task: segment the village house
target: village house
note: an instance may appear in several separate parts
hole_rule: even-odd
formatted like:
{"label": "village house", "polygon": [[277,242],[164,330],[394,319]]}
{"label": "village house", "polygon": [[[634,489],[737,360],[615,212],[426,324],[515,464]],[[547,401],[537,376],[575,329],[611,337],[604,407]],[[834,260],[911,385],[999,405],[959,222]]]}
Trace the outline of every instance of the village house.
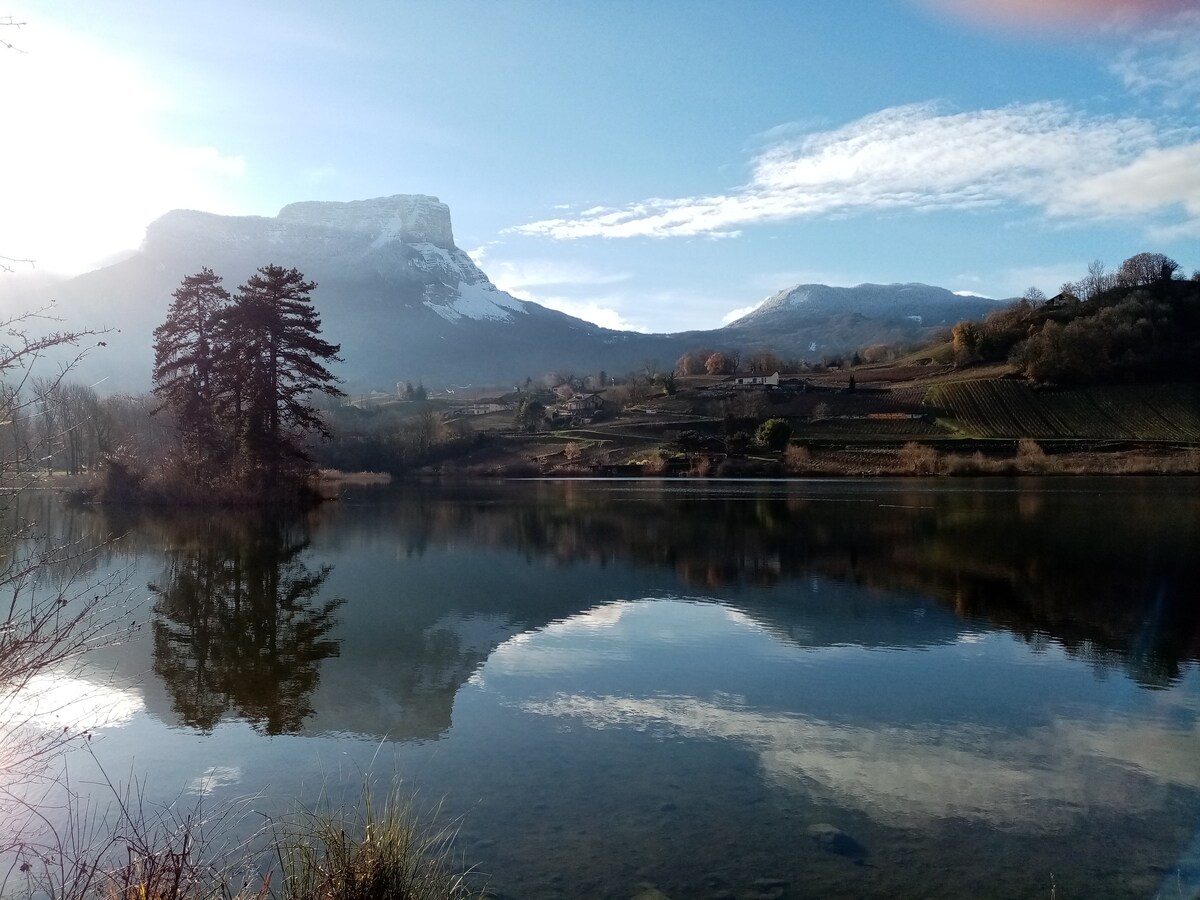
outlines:
{"label": "village house", "polygon": [[572,424],[577,425],[589,424],[602,410],[604,401],[600,394],[593,393],[586,394],[576,394],[558,404],[555,408],[556,414],[564,418],[569,419]]}
{"label": "village house", "polygon": [[780,382],[780,373],[777,371],[770,375],[752,375],[734,376],[728,381],[735,386],[778,386]]}
{"label": "village house", "polygon": [[565,414],[573,417],[580,416],[590,416],[603,407],[603,401],[599,394],[592,393],[588,394],[576,394],[559,406]]}

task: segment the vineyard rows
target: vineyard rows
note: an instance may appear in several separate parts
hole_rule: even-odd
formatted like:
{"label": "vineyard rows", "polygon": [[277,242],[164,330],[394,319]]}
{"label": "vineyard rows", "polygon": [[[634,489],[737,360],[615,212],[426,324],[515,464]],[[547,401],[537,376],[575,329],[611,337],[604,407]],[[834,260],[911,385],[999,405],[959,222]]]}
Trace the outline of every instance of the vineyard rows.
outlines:
{"label": "vineyard rows", "polygon": [[1007,437],[1192,441],[1200,440],[1200,385],[1184,384],[1099,386],[1065,390],[1037,390],[1025,383],[1013,380],[978,380],[939,385],[928,392],[926,403],[945,412],[967,431],[981,437]]}
{"label": "vineyard rows", "polygon": [[907,436],[919,437],[946,434],[945,430],[934,423],[919,419],[888,420],[884,419],[860,419],[856,420],[828,420],[807,426],[806,433],[810,432],[833,436],[849,436],[853,437],[873,435],[902,437]]}

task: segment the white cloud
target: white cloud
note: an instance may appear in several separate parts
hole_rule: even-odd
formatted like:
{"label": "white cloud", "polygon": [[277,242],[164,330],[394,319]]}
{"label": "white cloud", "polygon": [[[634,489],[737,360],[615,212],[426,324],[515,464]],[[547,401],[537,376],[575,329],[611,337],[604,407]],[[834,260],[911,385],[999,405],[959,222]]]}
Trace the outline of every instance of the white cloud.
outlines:
{"label": "white cloud", "polygon": [[[731,235],[750,224],[871,211],[966,209],[1016,204],[1039,208],[1052,217],[1101,217],[1130,215],[1129,199],[1104,192],[1105,182],[1128,170],[1129,177],[1169,161],[1177,181],[1192,183],[1184,168],[1200,150],[1200,142],[1163,147],[1153,123],[1139,118],[1088,117],[1059,103],[1039,103],[960,113],[944,113],[931,103],[886,109],[831,131],[813,133],[769,147],[752,161],[751,182],[729,193],[672,199],[650,199],[621,208],[593,208],[573,218],[556,218],[514,227],[511,231],[560,239]],[[1166,191],[1172,176],[1162,176],[1163,189],[1145,197],[1136,213],[1167,211],[1180,200]]]}
{"label": "white cloud", "polygon": [[526,292],[521,298],[584,320],[608,329],[648,333],[649,329],[626,319],[617,307],[622,304],[620,299],[615,300],[602,298],[589,300],[549,295],[531,295]]}
{"label": "white cloud", "polygon": [[762,303],[752,305],[738,308],[728,311],[721,319],[721,325],[727,325],[757,309]]}
{"label": "white cloud", "polygon": [[233,213],[232,189],[241,185],[247,166],[242,157],[205,144],[178,140],[168,134],[164,124],[179,104],[158,79],[151,78],[127,59],[113,56],[74,36],[41,24],[22,32],[24,54],[0,53],[0,82],[5,84],[6,137],[0,144],[0,171],[5,172],[4,216],[0,218],[0,245],[7,255],[35,257],[40,268],[72,272],[118,250],[139,245],[147,223],[174,206]]}
{"label": "white cloud", "polygon": [[1194,11],[1179,16],[1168,25],[1137,37],[1134,44],[1120,53],[1109,69],[1121,79],[1127,89],[1140,94],[1157,93],[1168,106],[1182,106],[1200,101],[1200,14]]}
{"label": "white cloud", "polygon": [[576,261],[539,258],[501,258],[494,255],[494,248],[502,246],[501,242],[491,242],[466,252],[483,269],[496,287],[519,299],[535,303],[610,329],[646,332],[647,328],[627,320],[621,311],[626,299],[619,295],[594,296],[593,289],[630,280],[630,274],[621,272],[606,272]]}
{"label": "white cloud", "polygon": [[[563,693],[522,702],[521,709],[530,713],[579,721],[595,729],[628,728],[741,744],[757,753],[763,774],[782,787],[861,810],[879,821],[911,828],[914,820],[958,818],[986,822],[1003,827],[1049,827],[1084,810],[1107,808],[1124,812],[1150,810],[1157,801],[1146,789],[1147,779],[1192,789],[1200,787],[1200,764],[1194,750],[1198,730],[1169,727],[1155,721],[1094,722],[1062,720],[1024,732],[1005,732],[974,723],[865,727],[745,706],[734,698],[591,696]],[[1046,759],[1059,760],[1058,766],[1045,767]]]}
{"label": "white cloud", "polygon": [[1200,218],[1200,142],[1166,149],[1150,149],[1126,165],[1093,175],[1076,182],[1070,195],[1058,199],[1056,208],[1067,213],[1073,209],[1101,209],[1113,215],[1141,216],[1179,203],[1193,219]]}
{"label": "white cloud", "polygon": [[487,272],[493,283],[505,290],[510,286],[519,288],[573,285],[597,286],[615,284],[629,280],[630,275],[626,273],[603,272],[587,265],[571,261],[540,259],[489,259]]}

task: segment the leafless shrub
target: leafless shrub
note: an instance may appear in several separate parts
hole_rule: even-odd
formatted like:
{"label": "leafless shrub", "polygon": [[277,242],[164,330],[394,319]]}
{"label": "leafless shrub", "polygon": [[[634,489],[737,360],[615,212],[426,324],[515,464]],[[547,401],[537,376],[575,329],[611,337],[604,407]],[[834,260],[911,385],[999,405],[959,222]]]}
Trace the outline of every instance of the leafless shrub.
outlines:
{"label": "leafless shrub", "polygon": [[1016,453],[1017,466],[1020,471],[1030,473],[1044,472],[1051,468],[1050,461],[1043,449],[1037,442],[1029,438],[1022,438],[1018,443]]}
{"label": "leafless shrub", "polygon": [[790,474],[804,474],[813,470],[813,460],[811,452],[805,447],[793,444],[787,447],[784,452],[784,470]]}
{"label": "leafless shrub", "polygon": [[902,472],[915,475],[930,474],[937,474],[941,467],[941,461],[937,450],[930,446],[908,441],[898,452],[899,465]]}
{"label": "leafless shrub", "polygon": [[644,474],[651,475],[660,475],[665,473],[668,468],[669,455],[664,450],[656,450],[647,457],[641,464],[641,469]]}

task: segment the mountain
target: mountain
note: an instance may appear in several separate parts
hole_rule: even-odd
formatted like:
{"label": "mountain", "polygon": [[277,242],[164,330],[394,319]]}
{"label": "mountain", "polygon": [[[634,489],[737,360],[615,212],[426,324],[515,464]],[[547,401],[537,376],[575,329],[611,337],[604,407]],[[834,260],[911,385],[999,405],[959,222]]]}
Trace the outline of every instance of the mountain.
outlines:
{"label": "mountain", "polygon": [[771,349],[781,355],[814,359],[886,340],[918,340],[936,325],[981,315],[988,302],[921,285],[865,285],[849,289],[807,284],[776,294],[753,313],[722,329],[657,336],[610,330],[501,292],[454,242],[449,208],[431,195],[401,195],[353,202],[299,202],[284,207],[276,217],[226,216],[191,210],[172,210],[149,225],[140,249],[123,260],[53,286],[0,279],[1,302],[7,310],[39,309],[51,302],[69,329],[108,327],[107,348],[93,352],[76,374],[111,391],[148,389],[154,328],[164,319],[172,293],[183,277],[207,266],[222,276],[231,292],[264,264],[293,265],[318,284],[312,298],[323,319],[324,337],[341,345],[345,363],[335,368],[348,390],[391,389],[397,381],[422,379],[430,384],[473,382],[502,383],[551,371],[628,371],[651,359],[666,369],[685,351],[705,346],[723,349]]}
{"label": "mountain", "polygon": [[771,349],[777,346],[779,334],[812,335],[807,352],[821,352],[821,345],[843,352],[876,343],[912,343],[923,339],[933,330],[951,326],[962,319],[979,319],[998,306],[995,301],[986,298],[958,295],[943,288],[917,283],[881,285],[867,283],[852,287],[835,287],[819,284],[802,284],[777,292],[752,311],[723,328],[729,342],[747,349]]}
{"label": "mountain", "polygon": [[259,267],[271,263],[297,268],[318,284],[312,298],[323,319],[324,337],[341,345],[345,363],[334,368],[349,390],[393,387],[398,380],[423,378],[431,382],[508,379],[558,368],[589,370],[606,366],[610,358],[641,360],[642,351],[620,352],[644,336],[611,331],[500,292],[453,241],[449,208],[432,196],[401,195],[355,202],[301,202],[284,207],[276,217],[224,216],[190,210],[173,210],[149,225],[141,248],[129,258],[54,286],[9,291],[3,302],[7,309],[35,309],[53,300],[57,314],[71,329],[108,327],[107,348],[92,354],[77,373],[111,391],[147,389],[152,360],[152,331],[164,318],[173,292],[183,277],[207,266],[221,275],[231,292]]}

